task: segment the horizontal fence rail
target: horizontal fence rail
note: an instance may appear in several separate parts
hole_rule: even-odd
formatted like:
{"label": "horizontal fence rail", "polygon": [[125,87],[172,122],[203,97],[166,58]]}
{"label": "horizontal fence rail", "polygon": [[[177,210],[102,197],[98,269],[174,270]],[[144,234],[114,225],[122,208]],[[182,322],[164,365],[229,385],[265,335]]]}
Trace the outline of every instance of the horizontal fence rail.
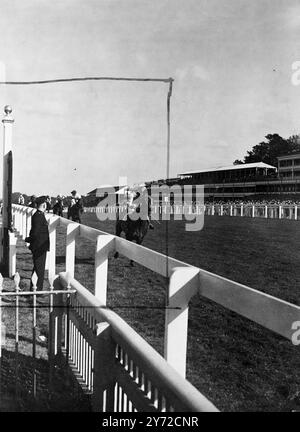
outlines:
{"label": "horizontal fence rail", "polygon": [[68,286],[76,290],[77,294],[71,298],[69,313],[65,311],[62,320],[64,324],[62,334],[64,341],[63,350],[67,355],[78,377],[91,392],[94,410],[119,412],[138,411],[216,411],[215,407],[190,384],[185,380],[139,335],[122,319],[114,312],[110,310],[76,280],[68,278],[66,273],[61,273],[56,281],[64,290]]}
{"label": "horizontal fence rail", "polygon": [[[56,230],[58,226],[66,226],[66,254],[65,269],[66,273],[55,279],[56,283],[68,288],[77,290],[75,295],[62,294],[68,307],[67,311],[60,311],[56,317],[56,340],[64,339],[63,351],[73,368],[75,374],[87,390],[96,392],[98,388],[103,388],[97,398],[97,409],[120,410],[129,410],[153,409],[166,411],[179,405],[165,388],[172,373],[167,371],[168,363],[184,378],[186,371],[186,361],[189,301],[194,295],[199,294],[235,312],[292,341],[294,323],[300,320],[300,307],[246,286],[188,264],[96,229],[48,214],[50,238],[50,250],[47,261],[50,275],[56,275],[56,253],[55,248]],[[111,252],[117,252],[160,275],[169,278],[168,299],[168,307],[165,312],[165,329],[164,356],[167,363],[154,351],[138,336],[114,313],[106,309],[108,257]],[[93,294],[89,292],[74,279],[76,241],[81,237],[95,242],[95,281]],[[23,238],[27,236],[32,210],[13,204],[13,216],[15,227]],[[101,379],[98,373],[92,373],[98,367],[105,372],[112,359],[115,366],[112,381],[103,383],[104,372]],[[160,365],[154,377],[150,374],[155,362]],[[144,349],[147,354],[143,356],[134,340]],[[97,353],[103,349],[106,357],[102,357]],[[149,393],[152,404],[145,398]],[[203,396],[198,392],[199,400],[203,401]],[[129,333],[121,331],[123,327],[127,329]],[[61,349],[58,344],[54,350]],[[153,392],[149,390],[154,386]],[[59,299],[57,295],[53,298]],[[142,392],[144,396],[140,398]]]}
{"label": "horizontal fence rail", "polygon": [[[235,216],[257,218],[287,219],[294,220],[300,220],[300,205],[290,205],[284,204],[280,205],[246,204],[209,204],[201,205],[189,203],[188,204],[160,205],[154,205],[151,210],[151,214],[156,216],[161,215],[189,215],[193,214],[198,215],[203,214],[209,216]],[[90,213],[116,215],[119,210],[123,214],[125,214],[127,206],[103,206],[99,205],[96,207],[85,207],[83,212]]]}

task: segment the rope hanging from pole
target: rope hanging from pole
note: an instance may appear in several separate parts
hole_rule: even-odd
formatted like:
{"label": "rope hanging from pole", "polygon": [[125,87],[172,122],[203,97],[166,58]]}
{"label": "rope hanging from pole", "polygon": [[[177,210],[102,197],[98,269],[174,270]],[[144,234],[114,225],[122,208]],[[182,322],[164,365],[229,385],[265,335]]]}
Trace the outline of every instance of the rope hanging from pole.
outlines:
{"label": "rope hanging from pole", "polygon": [[67,78],[63,78],[44,80],[22,81],[0,81],[0,85],[29,85],[44,84],[48,84],[64,82],[92,81],[108,80],[113,81],[121,81],[144,82],[158,82],[169,83],[173,82],[173,78],[143,78],[121,77],[108,77],[97,76],[93,77],[81,77]]}

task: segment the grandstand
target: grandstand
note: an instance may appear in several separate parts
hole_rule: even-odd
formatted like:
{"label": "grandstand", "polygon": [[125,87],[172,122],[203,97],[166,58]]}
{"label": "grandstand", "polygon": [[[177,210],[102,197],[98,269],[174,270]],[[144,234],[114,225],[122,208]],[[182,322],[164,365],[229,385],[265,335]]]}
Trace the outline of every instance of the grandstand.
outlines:
{"label": "grandstand", "polygon": [[[292,154],[278,157],[278,168],[263,162],[259,162],[218,167],[207,169],[183,172],[178,174],[176,179],[178,185],[204,185],[204,194],[206,200],[224,200],[249,199],[259,199],[269,197],[279,199],[284,197],[285,200],[291,197],[294,199],[300,196],[300,154]],[[175,183],[174,178],[166,179],[165,183],[171,185]],[[162,180],[154,181],[150,184],[162,184]]]}

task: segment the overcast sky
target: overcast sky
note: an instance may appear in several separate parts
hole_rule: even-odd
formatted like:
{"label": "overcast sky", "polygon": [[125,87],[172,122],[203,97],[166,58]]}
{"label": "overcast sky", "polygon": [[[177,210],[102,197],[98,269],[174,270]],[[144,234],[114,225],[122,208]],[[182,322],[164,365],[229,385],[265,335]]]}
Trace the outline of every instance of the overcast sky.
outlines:
{"label": "overcast sky", "polygon": [[[175,176],[180,172],[230,164],[237,158],[242,158],[248,149],[263,140],[267,133],[278,133],[285,138],[300,131],[300,88],[291,84],[292,63],[300,59],[300,1],[288,0],[60,0],[0,0],[1,60],[5,66],[7,80],[27,80],[92,76],[175,78],[171,106],[171,176]],[[67,194],[74,188],[83,194],[102,184],[117,184],[119,176],[128,177],[129,183],[166,177],[166,113],[167,83],[88,82],[83,83],[52,84],[41,86],[0,86],[0,105],[12,104],[15,121],[13,135],[14,157],[14,190],[30,194]]]}

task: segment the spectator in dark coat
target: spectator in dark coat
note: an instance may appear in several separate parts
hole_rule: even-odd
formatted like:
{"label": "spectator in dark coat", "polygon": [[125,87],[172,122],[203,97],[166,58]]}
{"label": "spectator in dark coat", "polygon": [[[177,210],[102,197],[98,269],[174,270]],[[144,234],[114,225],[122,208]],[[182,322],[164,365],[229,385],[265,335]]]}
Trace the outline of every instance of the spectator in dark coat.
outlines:
{"label": "spectator in dark coat", "polygon": [[48,223],[45,217],[45,213],[47,206],[46,197],[40,197],[36,199],[37,211],[33,214],[32,219],[32,223],[29,238],[26,238],[25,241],[30,243],[29,247],[32,253],[33,259],[33,269],[32,274],[35,272],[38,278],[37,283],[37,290],[43,290],[43,285],[44,277],[46,260],[47,252],[50,248],[50,241],[49,236]]}
{"label": "spectator in dark coat", "polygon": [[50,196],[46,196],[46,211],[49,212],[50,212],[51,208],[51,200]]}
{"label": "spectator in dark coat", "polygon": [[60,195],[58,195],[57,198],[57,200],[53,207],[53,214],[60,216],[63,216],[63,197]]}

